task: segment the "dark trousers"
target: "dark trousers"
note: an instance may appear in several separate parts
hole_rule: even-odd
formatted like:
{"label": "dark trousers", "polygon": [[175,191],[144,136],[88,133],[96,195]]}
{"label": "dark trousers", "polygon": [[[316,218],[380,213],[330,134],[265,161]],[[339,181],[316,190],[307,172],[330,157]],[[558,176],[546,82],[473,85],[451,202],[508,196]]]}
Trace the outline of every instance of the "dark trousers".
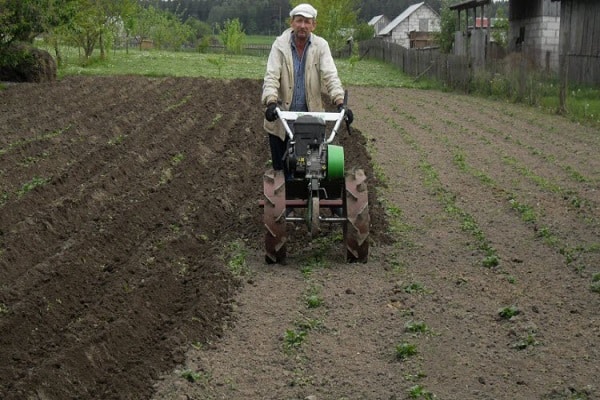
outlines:
{"label": "dark trousers", "polygon": [[274,170],[284,170],[286,176],[288,175],[287,170],[286,164],[283,159],[287,151],[287,147],[288,139],[287,134],[284,142],[278,137],[272,134],[268,134],[271,153],[272,165]]}

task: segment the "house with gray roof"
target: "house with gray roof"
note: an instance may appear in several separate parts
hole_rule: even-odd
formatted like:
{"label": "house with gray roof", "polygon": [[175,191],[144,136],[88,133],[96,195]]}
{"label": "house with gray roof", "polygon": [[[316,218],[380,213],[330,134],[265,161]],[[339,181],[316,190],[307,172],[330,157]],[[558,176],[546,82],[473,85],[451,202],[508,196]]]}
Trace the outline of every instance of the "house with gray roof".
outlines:
{"label": "house with gray roof", "polygon": [[382,14],[383,15],[379,15],[372,18],[368,21],[368,25],[373,26],[376,37],[378,35],[380,31],[388,25],[390,21],[389,20],[386,16]]}
{"label": "house with gray roof", "polygon": [[422,45],[418,45],[419,41],[422,43],[429,41],[426,38],[433,32],[440,32],[440,15],[424,2],[421,2],[410,6],[380,31],[377,35],[385,41],[395,43],[407,48],[422,47]]}

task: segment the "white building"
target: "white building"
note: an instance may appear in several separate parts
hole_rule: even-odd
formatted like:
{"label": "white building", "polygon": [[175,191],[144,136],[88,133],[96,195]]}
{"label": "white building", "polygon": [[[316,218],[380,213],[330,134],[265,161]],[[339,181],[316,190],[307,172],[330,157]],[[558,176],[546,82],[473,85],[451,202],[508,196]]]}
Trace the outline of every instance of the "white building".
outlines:
{"label": "white building", "polygon": [[423,42],[424,35],[440,31],[440,17],[433,9],[423,2],[409,6],[406,10],[393,20],[376,35],[383,38],[386,41],[392,42],[407,48],[416,47],[423,47],[419,45],[415,45],[415,40],[411,41],[411,38],[419,37],[419,41]]}

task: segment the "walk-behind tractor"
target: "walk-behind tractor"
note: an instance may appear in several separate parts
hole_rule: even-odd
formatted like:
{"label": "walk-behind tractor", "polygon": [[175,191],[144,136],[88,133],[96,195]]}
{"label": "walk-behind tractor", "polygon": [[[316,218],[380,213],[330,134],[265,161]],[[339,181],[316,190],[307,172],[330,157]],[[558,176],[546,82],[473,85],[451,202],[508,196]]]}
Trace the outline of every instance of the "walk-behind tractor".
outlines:
{"label": "walk-behind tractor", "polygon": [[[332,143],[344,119],[345,108],[338,112],[297,112],[283,111],[277,108],[279,119],[284,126],[289,139],[284,162],[286,167],[285,171],[267,170],[263,176],[264,190],[264,199],[258,203],[264,208],[266,263],[285,263],[288,223],[298,224],[303,222],[307,226],[309,239],[319,235],[321,223],[338,224],[342,225],[347,262],[364,262],[368,261],[369,241],[369,225],[368,194],[365,172],[361,169],[344,170],[344,148]],[[328,138],[326,132],[330,124],[334,125]]]}

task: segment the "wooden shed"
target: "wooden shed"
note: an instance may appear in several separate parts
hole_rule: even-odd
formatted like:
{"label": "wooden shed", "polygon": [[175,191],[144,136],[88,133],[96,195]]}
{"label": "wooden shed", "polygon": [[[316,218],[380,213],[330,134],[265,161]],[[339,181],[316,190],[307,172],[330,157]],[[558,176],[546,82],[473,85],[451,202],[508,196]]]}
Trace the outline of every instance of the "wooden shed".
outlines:
{"label": "wooden shed", "polygon": [[421,33],[419,36],[422,40],[425,34],[429,34],[440,31],[440,16],[433,9],[423,2],[412,5],[409,7],[379,32],[378,37],[382,37],[384,41],[395,43],[407,48],[411,48],[411,42],[414,46],[415,42],[410,40],[411,32],[416,32],[411,35],[415,36],[417,31]]}
{"label": "wooden shed", "polygon": [[492,0],[468,0],[449,6],[450,10],[457,12],[457,20],[456,31],[454,37],[454,54],[464,56],[468,56],[475,67],[482,67],[485,63],[490,35],[488,23],[481,23],[488,20],[485,17],[485,6],[489,5]]}
{"label": "wooden shed", "polygon": [[569,82],[600,87],[600,0],[552,0],[556,4],[560,4],[560,56],[565,55],[563,67],[565,75]]}
{"label": "wooden shed", "polygon": [[528,62],[549,72],[557,72],[559,63],[560,7],[560,3],[550,0],[510,0],[509,5],[509,29],[508,48],[509,52],[520,52],[528,57]]}

